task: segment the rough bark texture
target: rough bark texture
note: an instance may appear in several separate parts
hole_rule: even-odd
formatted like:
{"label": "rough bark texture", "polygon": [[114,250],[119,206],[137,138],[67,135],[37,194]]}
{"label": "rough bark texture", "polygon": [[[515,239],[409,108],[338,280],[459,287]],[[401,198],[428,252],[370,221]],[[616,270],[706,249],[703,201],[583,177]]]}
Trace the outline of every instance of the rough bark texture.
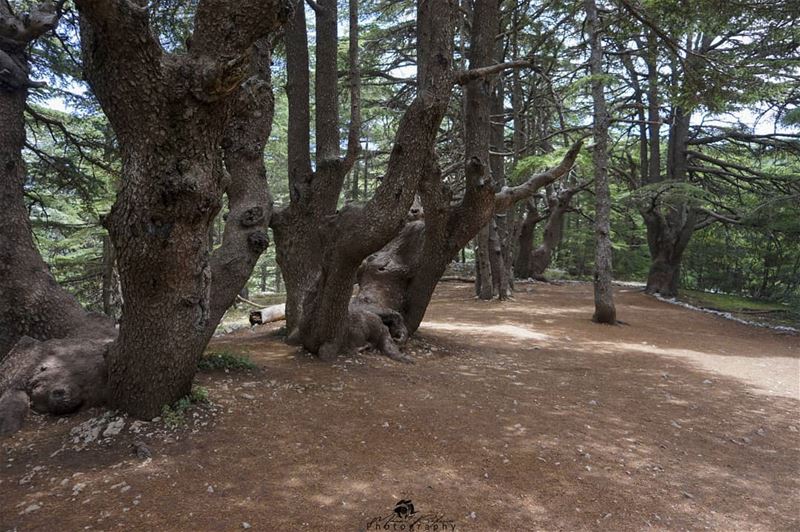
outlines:
{"label": "rough bark texture", "polygon": [[[495,79],[487,77],[473,80],[466,84],[464,95],[464,127],[465,155],[467,163],[474,161],[480,165],[472,166],[480,171],[467,174],[467,186],[491,189],[495,178],[490,168],[491,110]],[[499,0],[486,0],[475,3],[470,30],[469,68],[473,70],[488,67],[494,63],[495,41],[499,24]],[[493,233],[496,241],[496,230],[489,216],[485,225],[478,234],[476,242],[476,294],[480,299],[491,300],[499,272],[493,266],[497,266],[497,259],[492,248]],[[488,205],[492,198],[490,193],[474,197],[488,209]]]}
{"label": "rough bark texture", "polygon": [[38,412],[67,413],[85,404],[94,404],[103,398],[105,374],[103,355],[107,344],[116,334],[111,320],[99,314],[86,312],[75,299],[58,285],[34,245],[24,194],[26,175],[22,152],[25,140],[24,109],[29,87],[37,85],[28,79],[29,69],[26,48],[37,37],[55,27],[59,17],[56,7],[49,3],[39,4],[29,13],[14,17],[5,3],[0,3],[0,152],[0,435],[18,431],[31,404]]}
{"label": "rough bark texture", "polygon": [[540,215],[536,198],[531,198],[526,203],[525,207],[526,211],[524,216],[519,223],[517,238],[516,256],[514,262],[514,274],[517,279],[528,279],[533,277],[531,266],[531,255],[533,252],[533,241],[537,225],[548,217],[545,213]]}
{"label": "rough bark texture", "polygon": [[[671,109],[665,170],[661,166],[661,144],[660,131],[662,123],[659,98],[658,38],[651,30],[646,37],[646,42],[640,42],[640,48],[645,49],[644,59],[648,69],[646,94],[649,126],[647,131],[640,129],[640,152],[647,155],[646,165],[642,162],[640,186],[650,185],[651,189],[640,211],[646,225],[651,262],[646,289],[647,293],[657,293],[669,297],[677,296],[680,280],[680,265],[682,257],[694,231],[704,224],[698,224],[698,210],[687,200],[671,193],[672,183],[686,182],[689,176],[688,149],[691,112],[678,105]],[[710,48],[713,38],[708,35],[696,35],[694,39],[687,39],[687,55],[681,68],[674,68],[671,76],[672,90],[680,91],[678,85],[683,82],[686,75]],[[640,107],[644,107],[642,100],[644,93],[640,88],[633,93]],[[638,75],[629,67],[633,78],[638,82]]]}
{"label": "rough bark texture", "polygon": [[[189,393],[198,358],[221,312],[212,299],[208,234],[229,182],[220,148],[243,81],[251,71],[252,45],[287,19],[292,8],[281,0],[237,2],[201,0],[197,7],[194,30],[188,54],[165,54],[151,30],[146,8],[130,1],[78,0],[85,74],[117,134],[123,163],[121,187],[106,223],[116,251],[124,304],[118,339],[108,351],[110,404],[137,416],[153,417],[166,405]],[[263,208],[250,208],[237,220],[260,225],[269,212]],[[266,238],[249,243],[255,252],[266,246]],[[234,286],[232,299],[242,286]]]}
{"label": "rough bark texture", "polygon": [[604,73],[603,64],[602,23],[599,17],[595,0],[585,0],[585,7],[589,32],[591,87],[593,103],[593,132],[594,144],[592,156],[594,169],[595,191],[595,253],[594,294],[595,308],[593,320],[600,323],[616,324],[616,312],[613,300],[612,277],[612,250],[610,236],[610,223],[611,201],[608,179],[608,133],[610,118],[607,108],[602,77]]}
{"label": "rough bark texture", "polygon": [[698,210],[678,195],[674,198],[671,194],[671,182],[679,183],[687,179],[687,145],[690,115],[684,113],[679,107],[674,110],[675,116],[670,126],[668,146],[667,176],[649,176],[650,183],[663,183],[658,190],[651,192],[651,196],[640,210],[646,225],[648,242],[651,258],[651,264],[646,287],[647,293],[658,293],[667,297],[677,296],[680,279],[680,265],[683,254],[697,225]]}
{"label": "rough bark texture", "polygon": [[10,434],[20,429],[30,407],[36,412],[59,415],[71,413],[81,408],[101,405],[106,399],[106,366],[104,358],[113,336],[107,335],[107,329],[99,328],[95,337],[105,336],[104,339],[82,337],[41,341],[28,337],[23,337],[2,362],[0,377],[0,435]]}
{"label": "rough bark texture", "polygon": [[[413,334],[419,327],[436,285],[453,257],[481,230],[496,212],[504,212],[517,201],[530,198],[536,191],[567,173],[573,165],[581,146],[580,142],[572,147],[558,167],[532,177],[522,185],[505,189],[495,194],[489,186],[492,202],[487,212],[479,210],[467,197],[451,206],[452,192],[443,184],[438,167],[431,167],[419,187],[424,211],[412,209],[409,220],[397,236],[381,250],[367,258],[361,266],[358,277],[359,289],[356,301],[380,310],[383,315],[390,316],[396,329],[407,335]],[[474,159],[467,164],[466,172],[474,174],[480,174],[485,171],[479,161]]]}
{"label": "rough bark texture", "polygon": [[544,279],[544,273],[551,263],[553,254],[563,238],[564,226],[564,216],[569,210],[572,199],[577,193],[586,188],[586,184],[550,192],[548,189],[548,210],[547,221],[543,231],[542,242],[530,253],[527,264],[529,277],[536,279]]}
{"label": "rough bark texture", "polygon": [[[304,14],[299,8],[286,34],[288,66],[290,206],[275,214],[271,223],[276,237],[277,255],[287,288],[287,324],[290,338],[325,359],[359,347],[365,342],[395,358],[402,358],[390,341],[388,328],[371,312],[350,303],[356,272],[363,259],[386,244],[401,227],[433,149],[439,125],[445,113],[455,79],[452,63],[452,6],[448,0],[423,1],[418,8],[418,95],[400,121],[386,173],[374,196],[362,206],[351,204],[337,211],[337,205],[346,174],[352,166],[358,147],[358,115],[352,116],[347,155],[339,158],[338,108],[332,99],[337,92],[336,50],[337,46],[336,1],[327,0],[316,3],[315,11],[317,20],[316,103],[316,165],[312,171],[309,150],[309,108],[308,47]],[[351,83],[351,90],[357,93],[358,83]],[[350,47],[351,54],[358,52],[356,47]]]}

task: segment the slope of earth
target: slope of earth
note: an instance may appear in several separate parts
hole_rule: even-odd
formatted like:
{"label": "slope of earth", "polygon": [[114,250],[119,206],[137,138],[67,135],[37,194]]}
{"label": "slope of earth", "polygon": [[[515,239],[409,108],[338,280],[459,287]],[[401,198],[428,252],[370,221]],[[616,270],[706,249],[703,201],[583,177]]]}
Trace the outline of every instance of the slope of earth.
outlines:
{"label": "slope of earth", "polygon": [[[211,349],[246,354],[259,366],[256,370],[201,372],[197,381],[208,389],[213,406],[189,410],[187,427],[168,431],[159,423],[136,423],[91,411],[61,420],[35,418],[17,435],[0,441],[0,530],[438,530],[800,530],[800,339],[747,326],[654,300],[630,288],[617,291],[618,315],[628,324],[614,327],[593,324],[591,285],[520,285],[514,302],[473,301],[471,285],[440,286],[419,335],[408,348],[418,358],[415,365],[401,365],[368,353],[325,364],[283,343],[274,335],[275,325],[240,331],[215,340]],[[416,513],[404,519],[392,513],[398,501],[410,501]],[[75,429],[98,426],[93,439]],[[151,453],[131,454],[137,440]]]}

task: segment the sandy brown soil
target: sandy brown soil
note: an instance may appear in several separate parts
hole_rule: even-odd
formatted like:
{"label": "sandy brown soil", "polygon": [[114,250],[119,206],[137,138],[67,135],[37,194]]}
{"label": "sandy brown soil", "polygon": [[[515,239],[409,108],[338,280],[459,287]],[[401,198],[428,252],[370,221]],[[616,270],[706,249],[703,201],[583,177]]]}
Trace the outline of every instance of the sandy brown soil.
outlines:
{"label": "sandy brown soil", "polygon": [[[134,436],[127,426],[119,435],[74,451],[69,429],[99,413],[85,412],[61,422],[35,418],[21,433],[0,442],[0,530],[243,530],[364,530],[373,518],[389,516],[398,499],[412,500],[419,517],[438,513],[460,530],[800,530],[800,339],[678,308],[624,288],[618,291],[618,314],[629,324],[612,328],[591,323],[591,286],[583,285],[548,286],[523,284],[514,303],[478,303],[471,298],[471,286],[453,284],[440,289],[417,339],[410,345],[419,362],[409,367],[369,354],[325,364],[279,342],[269,326],[224,337],[213,348],[247,353],[260,367],[255,371],[202,373],[198,378],[208,389],[216,410],[199,412],[201,422],[163,435],[151,423]],[[134,438],[143,439],[152,452],[150,461],[130,454]],[[410,521],[396,521],[388,529],[399,530]]]}

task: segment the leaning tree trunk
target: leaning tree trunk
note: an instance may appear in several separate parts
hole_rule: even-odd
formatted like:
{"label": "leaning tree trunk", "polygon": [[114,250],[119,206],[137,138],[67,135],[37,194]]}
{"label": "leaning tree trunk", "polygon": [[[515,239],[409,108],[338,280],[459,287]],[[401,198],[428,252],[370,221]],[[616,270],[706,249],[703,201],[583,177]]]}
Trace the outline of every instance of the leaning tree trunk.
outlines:
{"label": "leaning tree trunk", "polygon": [[542,241],[530,254],[528,264],[530,277],[537,279],[544,279],[544,274],[551,263],[553,253],[562,241],[564,229],[564,216],[569,210],[573,197],[587,186],[583,184],[560,190],[550,194],[548,199],[549,211],[543,232]]}
{"label": "leaning tree trunk", "polygon": [[[436,286],[453,257],[482,229],[495,213],[504,213],[518,202],[529,198],[541,188],[566,174],[572,167],[581,147],[580,142],[572,146],[561,163],[557,167],[532,177],[522,185],[505,189],[495,194],[489,186],[490,201],[488,211],[481,210],[484,204],[470,199],[470,195],[482,192],[475,189],[457,205],[451,206],[452,193],[442,182],[440,170],[436,166],[428,168],[426,178],[420,183],[420,194],[425,210],[422,216],[414,212],[414,221],[407,223],[398,236],[382,249],[365,260],[359,271],[359,290],[357,301],[370,306],[387,316],[399,315],[402,322],[394,327],[407,335],[415,332],[421,323]],[[480,161],[473,159],[466,166],[469,182],[477,182],[476,176],[484,175],[485,169]]]}
{"label": "leaning tree trunk", "polygon": [[[7,58],[12,62],[0,69],[0,184],[0,361],[9,352],[21,337],[27,336],[40,340],[63,338],[74,336],[96,336],[99,328],[109,334],[109,322],[100,315],[86,312],[75,299],[57,284],[34,244],[24,194],[26,174],[22,153],[25,141],[24,111],[29,88],[32,84],[28,78],[28,60],[24,50],[29,41],[55,26],[57,19],[54,12],[30,16],[33,22],[19,22],[19,26],[9,26],[7,40],[0,40],[0,60]],[[0,5],[0,17],[13,17]],[[13,36],[14,31],[23,28],[25,33],[20,33],[18,42]],[[30,25],[37,21],[42,25],[37,29]],[[45,22],[39,17],[49,15]],[[44,9],[47,5],[41,4],[38,9]]]}
{"label": "leaning tree trunk", "polygon": [[526,211],[524,217],[519,223],[515,261],[514,262],[514,274],[517,279],[527,279],[532,277],[531,264],[531,255],[533,251],[533,240],[538,223],[546,217],[539,214],[535,199],[531,199],[526,204]]}

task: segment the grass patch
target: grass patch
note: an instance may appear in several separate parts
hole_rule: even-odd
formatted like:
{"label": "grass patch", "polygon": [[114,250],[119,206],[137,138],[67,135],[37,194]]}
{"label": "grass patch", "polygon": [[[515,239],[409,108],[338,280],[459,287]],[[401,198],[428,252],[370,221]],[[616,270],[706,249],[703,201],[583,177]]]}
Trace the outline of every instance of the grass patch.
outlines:
{"label": "grass patch", "polygon": [[258,367],[245,355],[241,355],[228,351],[222,351],[218,352],[211,352],[203,355],[198,362],[198,369],[210,371],[213,370],[249,370]]}
{"label": "grass patch", "polygon": [[733,295],[713,293],[691,290],[679,290],[680,299],[681,299],[691,304],[725,312],[741,313],[742,312],[787,312],[791,310],[788,305]]}
{"label": "grass patch", "polygon": [[181,398],[172,405],[164,405],[161,414],[162,419],[168,428],[173,429],[183,426],[187,423],[185,415],[188,409],[194,405],[209,403],[209,394],[207,389],[201,386],[193,386],[190,393],[186,396]]}

